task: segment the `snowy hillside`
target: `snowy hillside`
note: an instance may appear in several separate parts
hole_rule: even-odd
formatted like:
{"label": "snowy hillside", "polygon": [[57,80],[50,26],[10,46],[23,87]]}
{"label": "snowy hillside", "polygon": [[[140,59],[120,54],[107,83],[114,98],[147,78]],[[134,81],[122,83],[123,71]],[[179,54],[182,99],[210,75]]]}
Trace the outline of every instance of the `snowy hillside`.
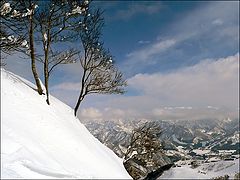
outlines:
{"label": "snowy hillside", "polygon": [[50,97],[51,103],[50,107],[46,104],[44,96],[39,96],[33,89],[34,86],[29,82],[1,68],[1,141],[1,178],[16,178],[20,177],[25,178],[100,178],[104,179],[109,178],[115,178],[122,179],[131,178],[125,170],[121,160],[109,149],[92,136],[86,128],[73,115],[73,110],[62,102],[53,97]]}
{"label": "snowy hillside", "polygon": [[223,161],[223,160],[216,162],[205,163],[201,164],[196,168],[195,169],[191,168],[191,165],[186,165],[183,160],[183,163],[178,163],[176,164],[181,164],[180,167],[176,167],[172,168],[169,170],[164,172],[163,175],[158,179],[180,179],[178,178],[185,179],[208,179],[215,178],[221,176],[227,175],[231,178],[229,179],[234,179],[234,175],[238,173],[239,173],[239,159],[235,159],[234,161]]}

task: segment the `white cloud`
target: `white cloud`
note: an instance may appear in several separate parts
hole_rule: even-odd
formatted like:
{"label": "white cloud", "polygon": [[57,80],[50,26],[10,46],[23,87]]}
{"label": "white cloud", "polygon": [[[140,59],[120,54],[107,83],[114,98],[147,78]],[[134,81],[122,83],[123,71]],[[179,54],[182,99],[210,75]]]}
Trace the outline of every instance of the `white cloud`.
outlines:
{"label": "white cloud", "polygon": [[176,44],[178,40],[174,39],[167,39],[165,40],[158,40],[157,42],[153,43],[150,44],[140,49],[134,51],[128,54],[127,55],[127,61],[122,65],[125,70],[125,72],[132,72],[137,69],[143,67],[145,67],[149,65],[155,65],[156,62],[155,61],[153,58],[154,56],[159,55],[159,54],[168,50]]}
{"label": "white cloud", "polygon": [[224,22],[220,19],[216,19],[211,23],[214,25],[222,25],[223,23]]}
{"label": "white cloud", "polygon": [[149,44],[150,42],[151,41],[139,40],[138,43],[141,44]]}
{"label": "white cloud", "polygon": [[89,119],[93,120],[102,121],[103,116],[102,114],[98,109],[94,108],[86,108],[82,110],[80,114],[80,117],[83,119]]}
{"label": "white cloud", "polygon": [[[128,80],[129,88],[137,90],[140,94],[133,96],[104,96],[93,106],[101,111],[104,119],[110,119],[115,120],[119,118],[132,119],[192,119],[213,118],[236,117],[238,116],[239,102],[238,103],[239,95],[239,88],[238,84],[239,80],[239,54],[236,55],[218,59],[204,60],[193,66],[180,69],[176,71],[165,74],[160,73],[150,74],[138,74]],[[110,107],[112,108],[103,109],[103,107]]]}
{"label": "white cloud", "polygon": [[135,112],[132,110],[124,110],[117,108],[113,108],[109,107],[102,109],[90,107],[91,108],[82,108],[78,113],[78,115],[82,121],[94,120],[95,121],[101,121],[110,120],[115,121],[128,119],[128,117],[141,118],[138,116],[136,116],[137,112]]}
{"label": "white cloud", "polygon": [[181,69],[177,71],[167,74],[156,73],[154,74],[136,74],[133,78],[129,79],[129,85],[137,89],[141,89],[145,96],[157,97],[160,102],[164,105],[171,105],[178,106],[182,104],[185,106],[190,105],[200,106],[205,105],[205,106],[209,105],[224,107],[237,107],[238,91],[238,78],[239,64],[238,60],[239,56],[237,53],[235,56],[230,56],[226,58],[221,58],[216,61],[210,60],[206,60],[194,66]]}
{"label": "white cloud", "polygon": [[139,61],[146,61],[153,56],[161,52],[166,50],[174,45],[175,45],[176,41],[175,39],[167,39],[169,40],[160,41],[153,44],[146,48],[129,53],[127,56],[130,60],[129,61],[136,59]]}
{"label": "white cloud", "polygon": [[[167,73],[138,74],[128,80],[129,85],[128,89],[138,93],[130,96],[108,95],[88,96],[80,107],[79,115],[82,120],[90,119],[99,121],[106,120],[135,119],[190,119],[213,118],[236,117],[239,106],[238,100],[239,96],[238,94],[239,88],[238,84],[239,78],[239,54],[224,58],[203,60],[199,63],[193,66],[184,68]],[[52,90],[56,96],[60,98],[64,97],[65,102],[71,105],[75,102],[78,95],[79,83],[62,83],[53,87]]]}
{"label": "white cloud", "polygon": [[190,120],[209,119],[225,119],[226,117],[235,118],[236,118],[237,114],[237,112],[235,111],[231,111],[224,109],[216,109],[204,107],[202,108],[194,108],[190,109],[186,108],[179,109],[175,107],[174,107],[170,109],[162,108],[156,108],[152,110],[152,114],[151,118],[155,120],[156,119],[162,119],[167,120],[171,119],[186,120],[186,119]]}
{"label": "white cloud", "polygon": [[80,91],[81,85],[80,87],[80,83],[70,82],[65,82],[58,84],[52,87],[51,89],[54,90],[60,90],[75,91]]}

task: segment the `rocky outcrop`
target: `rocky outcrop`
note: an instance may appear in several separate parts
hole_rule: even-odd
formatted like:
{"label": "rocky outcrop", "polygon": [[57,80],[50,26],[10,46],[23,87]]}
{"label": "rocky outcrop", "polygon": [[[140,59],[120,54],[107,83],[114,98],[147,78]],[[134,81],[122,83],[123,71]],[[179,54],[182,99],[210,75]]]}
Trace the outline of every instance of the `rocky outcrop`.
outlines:
{"label": "rocky outcrop", "polygon": [[167,170],[173,165],[169,158],[165,155],[161,153],[156,153],[158,154],[154,154],[152,159],[146,159],[146,157],[142,155],[135,155],[131,158],[124,162],[124,165],[129,174],[134,178],[132,179],[140,179],[153,180],[157,178],[166,170]]}
{"label": "rocky outcrop", "polygon": [[174,164],[169,164],[165,165],[154,171],[148,174],[146,178],[143,180],[154,180],[161,176],[163,172],[170,169],[173,165]]}

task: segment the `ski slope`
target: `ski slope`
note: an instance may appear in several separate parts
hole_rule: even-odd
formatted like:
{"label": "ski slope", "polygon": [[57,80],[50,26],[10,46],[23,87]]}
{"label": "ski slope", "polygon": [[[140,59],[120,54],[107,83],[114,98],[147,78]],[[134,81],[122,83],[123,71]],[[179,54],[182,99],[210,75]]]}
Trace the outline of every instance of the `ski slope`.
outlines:
{"label": "ski slope", "polygon": [[129,179],[131,178],[126,171],[121,160],[109,149],[92,136],[82,123],[80,123],[78,119],[74,117],[72,109],[54,97],[50,96],[51,106],[47,105],[45,101],[45,96],[38,95],[34,88],[33,84],[1,68],[1,159],[1,178],[41,178],[39,179],[48,178],[76,178],[121,179]]}

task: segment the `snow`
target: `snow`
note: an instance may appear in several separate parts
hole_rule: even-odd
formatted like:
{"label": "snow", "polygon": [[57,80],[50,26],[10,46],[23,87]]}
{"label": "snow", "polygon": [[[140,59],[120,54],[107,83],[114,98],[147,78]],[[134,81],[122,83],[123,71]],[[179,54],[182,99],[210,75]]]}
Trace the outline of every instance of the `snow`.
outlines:
{"label": "snow", "polygon": [[182,145],[186,145],[187,143],[179,141],[175,135],[174,133],[172,136],[174,142],[175,142]]}
{"label": "snow", "polygon": [[47,34],[45,33],[43,35],[45,43],[47,40]]}
{"label": "snow", "polygon": [[82,12],[82,7],[78,6],[76,8],[72,10],[72,14],[76,14],[77,13],[81,14]]}
{"label": "snow", "polygon": [[78,119],[73,116],[73,111],[70,107],[50,95],[51,105],[47,105],[45,101],[45,96],[41,96],[33,89],[34,85],[16,75],[1,68],[1,140],[2,144],[1,149],[1,178],[38,178],[42,179],[47,178],[87,178],[110,179],[116,178],[121,179],[129,179],[131,178],[126,171],[122,163],[122,160],[115,155],[112,151],[102,144],[95,138],[91,135],[84,125],[80,123]]}
{"label": "snow", "polygon": [[17,40],[17,38],[12,35],[11,35],[7,37],[10,42],[16,42]]}
{"label": "snow", "polygon": [[214,162],[219,161],[220,161],[220,158],[218,157],[212,157],[207,160],[209,162],[216,161]]}
{"label": "snow", "polygon": [[219,155],[225,155],[234,153],[236,150],[219,150]]}
{"label": "snow", "polygon": [[11,12],[12,8],[11,9],[10,3],[5,3],[1,6],[0,13],[1,11],[1,15],[5,16],[7,14],[10,12]]}
{"label": "snow", "polygon": [[67,16],[77,14],[81,14],[85,12],[86,11],[84,7],[78,6],[74,8],[73,8],[71,12],[70,13],[66,13]]}
{"label": "snow", "polygon": [[232,179],[233,179],[235,174],[239,172],[239,159],[235,159],[234,161],[224,161],[222,160],[217,162],[213,162],[200,164],[200,166],[194,169],[191,168],[191,165],[183,165],[180,167],[176,167],[172,168],[169,170],[164,172],[162,176],[158,179],[208,179],[220,176],[229,175],[231,180]]}
{"label": "snow", "polygon": [[211,152],[211,150],[207,149],[194,149],[193,152],[199,155],[202,155],[207,154]]}
{"label": "snow", "polygon": [[189,167],[187,165],[180,167],[176,167],[172,168],[169,170],[164,172],[162,176],[161,175],[159,179],[181,179],[179,178],[184,179],[199,179],[203,178],[202,179],[206,178],[206,176],[202,174],[198,173],[199,172],[195,169],[193,169]]}
{"label": "snow", "polygon": [[11,17],[17,17],[21,15],[20,12],[16,11],[18,10],[13,10]]}
{"label": "snow", "polygon": [[233,135],[233,136],[229,138],[232,142],[233,145],[237,143],[239,143],[239,141],[240,137],[239,132]]}
{"label": "snow", "polygon": [[29,46],[28,47],[28,42],[25,40],[23,40],[21,45],[24,47],[28,48]]}
{"label": "snow", "polygon": [[22,18],[23,17],[29,16],[33,14],[33,10],[31,8],[31,10],[27,8],[27,12],[22,14]]}

